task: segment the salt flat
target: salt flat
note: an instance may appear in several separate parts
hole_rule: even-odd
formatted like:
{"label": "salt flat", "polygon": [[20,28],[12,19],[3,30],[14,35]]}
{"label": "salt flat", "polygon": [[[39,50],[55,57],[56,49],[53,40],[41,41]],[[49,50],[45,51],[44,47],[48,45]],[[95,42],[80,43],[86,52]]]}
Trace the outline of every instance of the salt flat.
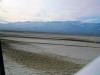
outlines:
{"label": "salt flat", "polygon": [[[94,59],[98,56],[100,56],[100,37],[98,36],[90,36],[74,35],[58,34],[44,33],[40,33],[24,32],[5,32],[1,31],[0,34],[1,34],[0,37],[2,40],[2,42],[5,42],[5,44],[9,44],[10,49],[9,47],[8,49],[9,49],[16,50],[16,54],[18,49],[18,51],[23,51],[42,55],[48,56],[50,59],[51,61],[51,58],[56,58],[58,59],[59,57],[60,62],[64,63],[65,60],[67,64],[67,61],[72,62],[74,64],[80,64],[78,65],[83,64],[81,65],[89,63],[90,61]],[[57,68],[53,68],[49,67],[49,68],[54,70],[55,69],[59,69]],[[79,70],[77,67],[76,69],[74,72],[75,72]],[[67,70],[67,68],[62,69],[65,70]],[[71,73],[69,70],[68,73]],[[3,47],[5,46],[7,45],[3,45]],[[7,51],[10,52],[9,50]],[[54,66],[56,67],[55,64]],[[59,68],[61,67],[60,65]],[[54,75],[56,74],[51,74]],[[6,49],[8,48],[4,48]],[[13,57],[15,57],[14,55]],[[53,59],[52,61],[54,61]],[[58,73],[57,75],[59,75]]]}

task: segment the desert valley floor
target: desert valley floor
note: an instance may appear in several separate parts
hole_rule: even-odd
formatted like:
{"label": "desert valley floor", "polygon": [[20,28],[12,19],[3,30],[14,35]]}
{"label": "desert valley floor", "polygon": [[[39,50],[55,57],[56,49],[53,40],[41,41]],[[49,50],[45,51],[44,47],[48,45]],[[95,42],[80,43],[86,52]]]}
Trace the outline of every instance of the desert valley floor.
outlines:
{"label": "desert valley floor", "polygon": [[72,75],[76,72],[78,71],[87,64],[97,57],[100,56],[100,37],[96,36],[91,36],[73,35],[61,34],[47,33],[29,32],[18,32],[4,31],[0,31],[0,38],[2,41],[3,53],[4,63],[5,67],[6,75]]}

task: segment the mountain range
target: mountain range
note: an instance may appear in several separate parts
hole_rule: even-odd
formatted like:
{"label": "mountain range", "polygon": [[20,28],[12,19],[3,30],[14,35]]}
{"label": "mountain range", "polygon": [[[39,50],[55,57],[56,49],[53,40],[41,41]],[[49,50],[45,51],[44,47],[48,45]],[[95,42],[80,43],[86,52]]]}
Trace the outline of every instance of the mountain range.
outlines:
{"label": "mountain range", "polygon": [[71,34],[86,35],[89,35],[100,36],[100,23],[85,23],[78,21],[60,21],[46,22],[35,22],[27,21],[25,22],[21,22],[7,23],[0,23],[0,30],[11,30],[22,31],[26,31],[41,32],[49,32],[56,33]]}

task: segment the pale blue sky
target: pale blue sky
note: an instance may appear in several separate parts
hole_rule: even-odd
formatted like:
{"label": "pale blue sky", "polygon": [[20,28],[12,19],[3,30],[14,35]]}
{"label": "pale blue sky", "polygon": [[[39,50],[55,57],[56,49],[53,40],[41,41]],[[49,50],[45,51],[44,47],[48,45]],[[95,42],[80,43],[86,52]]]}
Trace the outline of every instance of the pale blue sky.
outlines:
{"label": "pale blue sky", "polygon": [[100,22],[100,0],[0,0],[0,22],[7,22],[5,21],[11,22],[28,21],[75,21],[79,20],[77,21],[90,22]]}

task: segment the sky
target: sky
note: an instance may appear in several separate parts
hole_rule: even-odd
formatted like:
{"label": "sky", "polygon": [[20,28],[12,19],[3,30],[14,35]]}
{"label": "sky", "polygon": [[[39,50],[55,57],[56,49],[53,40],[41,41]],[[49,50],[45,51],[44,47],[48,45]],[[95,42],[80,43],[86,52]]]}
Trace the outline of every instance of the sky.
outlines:
{"label": "sky", "polygon": [[100,0],[0,0],[0,23],[7,22],[16,22],[33,21],[74,21],[91,22],[100,23]]}

